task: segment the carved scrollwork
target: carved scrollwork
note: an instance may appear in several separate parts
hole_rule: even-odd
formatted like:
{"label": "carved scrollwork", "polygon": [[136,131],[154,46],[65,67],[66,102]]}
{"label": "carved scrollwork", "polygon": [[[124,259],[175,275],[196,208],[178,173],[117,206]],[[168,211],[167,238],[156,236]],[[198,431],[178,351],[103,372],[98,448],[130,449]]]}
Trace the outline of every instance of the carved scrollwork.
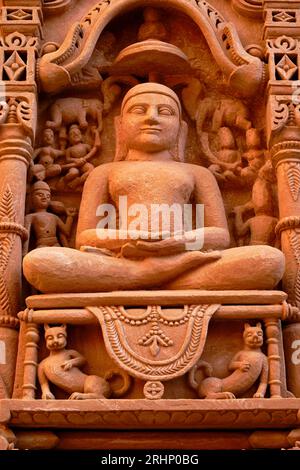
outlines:
{"label": "carved scrollwork", "polygon": [[295,107],[291,101],[291,97],[283,95],[279,96],[271,95],[269,99],[269,108],[272,120],[271,127],[271,131],[278,131],[282,129],[286,124],[291,123],[294,119],[294,107]]}
{"label": "carved scrollwork", "polygon": [[84,18],[82,22],[83,26],[87,26],[89,27],[91,26],[97,21],[99,13],[100,13],[111,4],[111,0],[100,0],[88,13]]}
{"label": "carved scrollwork", "polygon": [[240,42],[236,32],[233,28],[231,24],[227,24],[223,29],[223,33],[222,38],[224,42],[226,48],[231,56],[232,62],[239,66],[247,64],[248,62],[244,56],[247,55]]}
{"label": "carved scrollwork", "polygon": [[195,2],[200,10],[203,11],[216,31],[218,31],[219,25],[225,23],[225,20],[219,12],[215,9],[207,2],[204,0],[195,0]]}
{"label": "carved scrollwork", "polygon": [[0,102],[0,125],[9,123],[10,124],[21,124],[30,136],[34,132],[35,126],[35,117],[36,119],[35,108],[36,104],[33,98],[29,93],[23,94],[27,96],[19,96],[15,93],[14,96],[7,95],[4,100]]}
{"label": "carved scrollwork", "polygon": [[28,37],[23,34],[16,31],[4,37],[0,38],[0,45],[2,46],[6,46],[10,48],[19,48],[30,47],[34,47],[38,45],[38,38],[34,37]]}
{"label": "carved scrollwork", "polygon": [[[108,21],[120,12],[120,0],[113,1],[103,0],[96,5],[80,22],[73,25],[59,49],[55,51],[44,55],[39,61],[39,78],[41,86],[47,92],[57,92],[68,87],[85,83],[85,86],[96,86],[96,79],[93,73],[85,74],[85,69],[92,56],[97,41]],[[250,96],[256,93],[263,82],[265,72],[264,65],[259,58],[248,54],[243,47],[233,26],[227,22],[210,4],[202,0],[186,1],[184,5],[178,0],[168,0],[168,6],[172,7],[177,10],[181,10],[190,15],[205,35],[208,44],[216,61],[228,78],[230,86],[237,90],[245,96]],[[124,10],[132,5],[126,0],[121,2]],[[102,78],[98,76],[98,83]]]}
{"label": "carved scrollwork", "polygon": [[5,101],[1,101],[0,104],[0,124],[2,124],[6,121],[8,114],[9,110],[9,106],[7,102]]}
{"label": "carved scrollwork", "polygon": [[17,104],[16,113],[16,115],[18,120],[23,126],[29,130],[31,129],[32,117],[32,110],[29,103],[23,100]]}
{"label": "carved scrollwork", "polygon": [[291,52],[295,50],[297,50],[296,49],[298,45],[298,41],[294,38],[283,35],[283,36],[278,37],[275,39],[271,39],[267,40],[267,48],[269,52],[273,51],[283,53]]}

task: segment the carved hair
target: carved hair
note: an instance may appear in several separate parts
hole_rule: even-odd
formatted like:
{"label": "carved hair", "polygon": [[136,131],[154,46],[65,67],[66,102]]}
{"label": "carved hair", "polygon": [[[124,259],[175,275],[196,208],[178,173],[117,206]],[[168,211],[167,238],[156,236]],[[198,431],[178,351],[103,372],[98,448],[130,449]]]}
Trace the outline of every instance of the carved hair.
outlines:
{"label": "carved hair", "polygon": [[78,124],[72,124],[69,129],[69,133],[73,130],[79,130],[81,132],[80,128]]}
{"label": "carved hair", "polygon": [[121,106],[121,115],[115,118],[116,144],[116,149],[114,161],[118,161],[125,160],[128,152],[128,150],[125,142],[120,139],[121,132],[119,132],[121,125],[121,121],[124,108],[129,99],[140,94],[150,93],[161,94],[170,97],[175,102],[179,112],[180,127],[176,142],[174,146],[170,151],[175,161],[184,161],[184,153],[188,128],[186,122],[181,119],[182,111],[180,100],[174,91],[164,85],[156,83],[149,82],[147,83],[137,85],[131,88],[124,97]]}
{"label": "carved hair", "polygon": [[126,94],[123,99],[121,107],[121,116],[125,106],[128,100],[135,96],[142,94],[149,93],[161,94],[170,97],[176,103],[179,113],[181,119],[182,110],[180,101],[178,97],[174,91],[168,87],[164,85],[158,83],[152,82],[146,82],[148,83],[139,84],[131,88]]}
{"label": "carved hair", "polygon": [[41,190],[45,190],[51,193],[50,187],[49,186],[46,182],[42,181],[36,181],[31,187],[31,194],[32,194],[36,191]]}

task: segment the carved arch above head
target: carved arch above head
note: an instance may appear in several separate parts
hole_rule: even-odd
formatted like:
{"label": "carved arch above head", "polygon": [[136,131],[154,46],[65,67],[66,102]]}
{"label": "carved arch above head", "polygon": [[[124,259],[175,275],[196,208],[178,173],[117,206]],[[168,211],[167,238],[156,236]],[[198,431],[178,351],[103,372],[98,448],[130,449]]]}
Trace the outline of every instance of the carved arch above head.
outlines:
{"label": "carved arch above head", "polygon": [[[39,82],[42,90],[52,93],[57,93],[69,87],[97,80],[96,74],[84,74],[83,70],[90,60],[98,40],[105,27],[116,17],[136,8],[149,6],[158,7],[162,6],[161,0],[100,0],[81,21],[74,24],[70,29],[64,41],[56,51],[45,54],[39,61]],[[198,26],[205,38],[216,62],[226,77],[229,86],[245,97],[255,95],[264,84],[265,74],[265,65],[259,58],[251,55],[245,51],[233,24],[228,22],[211,6],[204,0],[164,0],[163,7],[172,8],[189,16]]]}

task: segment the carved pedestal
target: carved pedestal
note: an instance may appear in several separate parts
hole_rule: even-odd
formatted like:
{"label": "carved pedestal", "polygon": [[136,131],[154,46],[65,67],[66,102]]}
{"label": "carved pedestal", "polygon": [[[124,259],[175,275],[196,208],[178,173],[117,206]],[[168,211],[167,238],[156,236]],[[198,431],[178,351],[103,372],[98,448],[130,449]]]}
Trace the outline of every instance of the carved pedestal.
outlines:
{"label": "carved pedestal", "polygon": [[[203,431],[210,429],[247,429],[270,428],[279,435],[277,445],[281,445],[288,433],[280,433],[279,428],[294,428],[299,422],[298,410],[300,405],[300,399],[290,398],[285,384],[283,351],[278,340],[281,333],[280,321],[298,317],[298,310],[288,305],[285,300],[286,295],[279,291],[225,291],[221,292],[193,291],[140,291],[138,298],[135,292],[125,292],[101,294],[51,295],[40,295],[27,298],[27,310],[19,314],[22,327],[20,340],[22,356],[16,375],[15,398],[4,402],[10,412],[10,419],[5,421],[15,430],[17,437],[19,427],[31,429],[39,428],[52,429],[59,440],[55,445],[64,449],[71,434],[60,432],[59,427],[81,429],[85,435],[96,439],[87,447],[83,438],[80,448],[102,448],[106,440],[100,429],[111,429],[148,430],[147,439],[155,441],[155,433],[150,434],[151,428],[173,433],[178,429],[201,431],[197,439],[205,441]],[[171,397],[163,398],[164,385],[187,372],[205,353],[211,331],[219,323],[234,324],[240,320],[259,320],[265,322],[267,350],[269,365],[269,398],[233,400],[206,400],[195,398],[183,398],[186,393],[181,385]],[[40,400],[36,374],[39,347],[43,349],[43,343],[38,333],[39,325],[66,323],[73,332],[69,331],[69,340],[74,345],[76,328],[88,335],[87,325],[95,331],[100,345],[105,343],[105,348],[102,352],[102,361],[107,361],[105,354],[109,355],[118,366],[129,374],[134,380],[133,390],[122,399],[82,400]],[[246,448],[261,442],[251,430]],[[245,437],[241,432],[237,437],[237,442],[241,443]],[[142,383],[138,392],[134,392],[136,381]],[[207,442],[205,448],[213,448],[212,444]],[[143,391],[146,399],[137,394]],[[98,356],[95,345],[94,358]],[[90,371],[94,367],[89,361]]]}

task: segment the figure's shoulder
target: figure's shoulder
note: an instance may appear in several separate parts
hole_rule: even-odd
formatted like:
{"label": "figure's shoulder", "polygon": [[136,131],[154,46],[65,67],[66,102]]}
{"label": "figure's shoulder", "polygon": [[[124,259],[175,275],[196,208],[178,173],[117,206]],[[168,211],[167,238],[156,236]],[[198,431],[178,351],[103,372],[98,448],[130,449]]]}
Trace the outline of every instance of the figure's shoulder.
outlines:
{"label": "figure's shoulder", "polygon": [[191,172],[198,178],[202,178],[206,181],[213,182],[217,183],[215,176],[212,174],[210,170],[203,166],[195,164],[190,164],[192,163],[186,164],[185,162],[185,165],[188,165]]}
{"label": "figure's shoulder", "polygon": [[48,363],[49,356],[45,358],[38,364],[38,369],[40,370],[44,370],[45,367],[47,367],[47,363]]}
{"label": "figure's shoulder", "polygon": [[111,170],[114,164],[114,162],[107,162],[109,163],[105,163],[101,164],[94,169],[90,174],[88,179],[92,178],[96,178],[100,176],[102,176],[109,173]]}

